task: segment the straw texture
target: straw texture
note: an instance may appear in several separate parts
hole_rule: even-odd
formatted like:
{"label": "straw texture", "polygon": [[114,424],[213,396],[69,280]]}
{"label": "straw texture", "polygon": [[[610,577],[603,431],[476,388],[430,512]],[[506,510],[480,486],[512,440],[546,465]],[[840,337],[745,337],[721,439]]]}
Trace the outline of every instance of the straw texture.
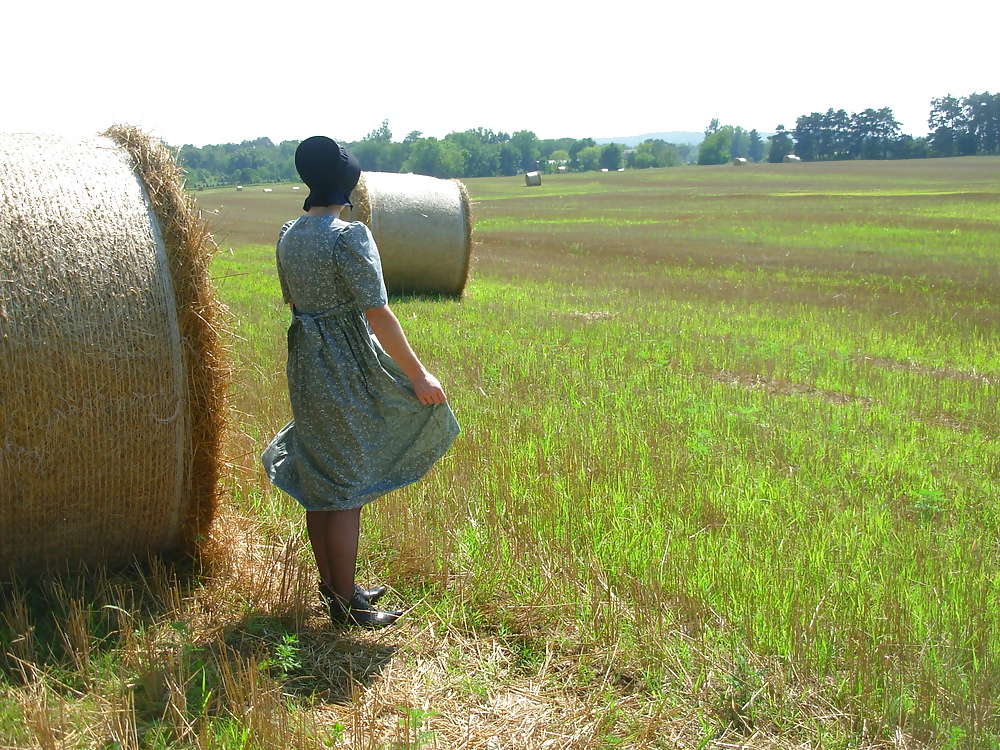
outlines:
{"label": "straw texture", "polygon": [[50,565],[118,564],[153,553],[192,552],[215,511],[228,376],[218,330],[222,310],[209,283],[208,264],[213,246],[183,190],[178,168],[165,148],[132,127],[116,127],[98,138],[79,140],[37,135],[0,135],[0,436],[0,573],[34,574]]}
{"label": "straw texture", "polygon": [[343,215],[344,220],[364,222],[370,229],[380,252],[386,286],[390,294],[433,294],[461,296],[468,278],[473,241],[472,234],[473,220],[469,198],[464,184],[455,180],[444,180],[420,175],[366,172],[350,197],[355,208]]}

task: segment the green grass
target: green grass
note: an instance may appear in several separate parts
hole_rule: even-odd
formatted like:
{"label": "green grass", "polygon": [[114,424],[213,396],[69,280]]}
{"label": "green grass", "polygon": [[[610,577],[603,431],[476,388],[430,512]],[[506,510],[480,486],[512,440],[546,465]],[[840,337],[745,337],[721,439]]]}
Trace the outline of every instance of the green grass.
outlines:
{"label": "green grass", "polygon": [[[400,559],[419,560],[439,597],[456,571],[470,583],[473,611],[500,597],[512,607],[501,619],[530,612],[542,634],[563,632],[667,689],[671,663],[710,650],[754,664],[755,722],[780,736],[810,713],[765,687],[791,681],[848,716],[847,738],[864,723],[876,739],[900,728],[936,744],[958,732],[974,744],[996,736],[994,685],[1000,680],[997,591],[998,383],[1000,376],[996,181],[989,202],[960,189],[962,163],[942,170],[933,193],[886,168],[893,195],[875,186],[845,194],[841,185],[872,181],[839,164],[827,174],[755,176],[770,192],[746,193],[745,172],[685,170],[579,179],[562,196],[555,178],[549,193],[498,180],[470,181],[478,216],[479,268],[462,303],[400,302],[396,308],[415,345],[446,384],[465,431],[453,453],[424,482],[372,507],[377,545],[396,550],[382,563],[390,572]],[[775,184],[801,181],[809,192],[774,195]],[[610,179],[628,176],[628,192],[608,194]]]}
{"label": "green grass", "polygon": [[[478,220],[474,271],[463,301],[408,299],[391,302],[418,354],[444,384],[464,431],[451,452],[422,482],[383,498],[366,511],[361,558],[365,576],[386,581],[413,610],[402,625],[368,642],[332,632],[308,598],[314,583],[299,509],[263,479],[256,456],[289,415],[283,375],[286,311],[278,292],[270,233],[298,211],[298,194],[200,193],[198,203],[232,229],[212,269],[232,313],[235,423],[222,556],[210,575],[171,584],[166,574],[7,604],[0,702],[0,745],[106,745],[156,747],[374,746],[488,746],[491,735],[537,748],[554,736],[573,747],[683,747],[742,746],[871,748],[916,741],[933,747],[976,748],[1000,745],[1000,588],[1000,417],[997,404],[1000,379],[1000,162],[995,158],[919,162],[774,165],[557,176],[530,190],[518,178],[469,180]],[[58,635],[74,600],[90,615],[75,637]]]}

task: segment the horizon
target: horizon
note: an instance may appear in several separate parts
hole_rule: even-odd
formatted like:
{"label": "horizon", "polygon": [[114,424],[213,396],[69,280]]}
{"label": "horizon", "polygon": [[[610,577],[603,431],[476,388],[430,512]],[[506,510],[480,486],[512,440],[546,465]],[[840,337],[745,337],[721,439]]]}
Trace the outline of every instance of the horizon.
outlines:
{"label": "horizon", "polygon": [[[568,139],[583,140],[590,138],[600,145],[612,144],[625,145],[622,141],[640,138],[650,138],[663,135],[696,135],[703,139],[705,133],[694,131],[660,131],[649,133],[642,133],[611,138],[607,137],[577,136],[568,135],[557,138],[549,139],[539,137],[539,141]],[[260,135],[255,137],[238,140],[226,140],[218,142],[198,145],[189,143],[178,144],[166,142],[166,146],[180,148],[185,147],[204,148],[208,146],[235,145],[254,142],[261,139],[266,138],[276,147],[285,141],[277,141],[265,135]],[[402,142],[406,136],[393,132],[391,141],[395,143]],[[346,144],[359,142],[362,138],[351,142],[343,138],[342,142]],[[769,132],[759,134],[764,137],[774,134]],[[293,142],[304,139],[284,139]],[[462,131],[450,131],[446,135],[455,132],[464,132]],[[690,143],[687,141],[679,141],[678,143]],[[422,137],[429,137],[423,134]]]}

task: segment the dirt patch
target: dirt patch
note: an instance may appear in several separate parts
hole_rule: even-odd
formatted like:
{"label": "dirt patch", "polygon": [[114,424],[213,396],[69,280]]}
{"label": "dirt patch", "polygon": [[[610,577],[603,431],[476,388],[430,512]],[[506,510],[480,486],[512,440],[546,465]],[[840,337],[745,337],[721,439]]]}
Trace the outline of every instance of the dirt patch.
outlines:
{"label": "dirt patch", "polygon": [[590,322],[602,320],[613,319],[620,314],[614,312],[598,310],[590,311],[581,311],[573,310],[568,313],[571,318],[580,319]]}
{"label": "dirt patch", "polygon": [[875,357],[864,355],[857,355],[858,361],[879,368],[901,371],[905,371],[928,375],[935,378],[959,381],[973,381],[991,385],[1000,381],[1000,376],[991,374],[987,376],[983,374],[974,372],[968,372],[949,367],[935,368],[908,361],[897,360],[885,357]]}
{"label": "dirt patch", "polygon": [[847,394],[839,391],[823,390],[807,384],[797,383],[782,378],[772,378],[756,373],[739,373],[724,370],[708,374],[709,379],[729,385],[745,387],[751,390],[762,391],[772,394],[785,395],[796,395],[820,398],[830,403],[838,404],[857,403],[871,404],[874,400],[869,397]]}

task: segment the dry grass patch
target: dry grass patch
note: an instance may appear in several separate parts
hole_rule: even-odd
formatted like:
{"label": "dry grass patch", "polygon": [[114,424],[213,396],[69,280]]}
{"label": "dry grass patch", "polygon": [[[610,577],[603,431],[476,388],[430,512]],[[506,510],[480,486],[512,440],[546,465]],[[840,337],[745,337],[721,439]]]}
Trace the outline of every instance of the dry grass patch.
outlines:
{"label": "dry grass patch", "polygon": [[[437,608],[419,604],[398,626],[382,631],[343,630],[328,623],[297,533],[278,545],[267,540],[274,532],[230,511],[223,513],[207,546],[209,555],[197,576],[156,562],[121,574],[50,581],[43,592],[10,591],[2,612],[11,636],[4,663],[6,705],[18,707],[20,727],[4,726],[2,736],[9,747],[68,748],[115,747],[408,748],[691,748],[718,747],[787,748],[811,746],[825,726],[849,721],[784,663],[743,658],[736,660],[669,626],[663,635],[676,649],[653,680],[627,644],[582,640],[569,603],[534,605],[497,600],[485,620],[469,623],[469,601],[443,595]],[[593,621],[635,618],[634,597],[645,608],[642,591],[616,593],[607,584]],[[797,716],[797,729],[775,720],[784,709]],[[873,739],[857,747],[890,747]]]}

